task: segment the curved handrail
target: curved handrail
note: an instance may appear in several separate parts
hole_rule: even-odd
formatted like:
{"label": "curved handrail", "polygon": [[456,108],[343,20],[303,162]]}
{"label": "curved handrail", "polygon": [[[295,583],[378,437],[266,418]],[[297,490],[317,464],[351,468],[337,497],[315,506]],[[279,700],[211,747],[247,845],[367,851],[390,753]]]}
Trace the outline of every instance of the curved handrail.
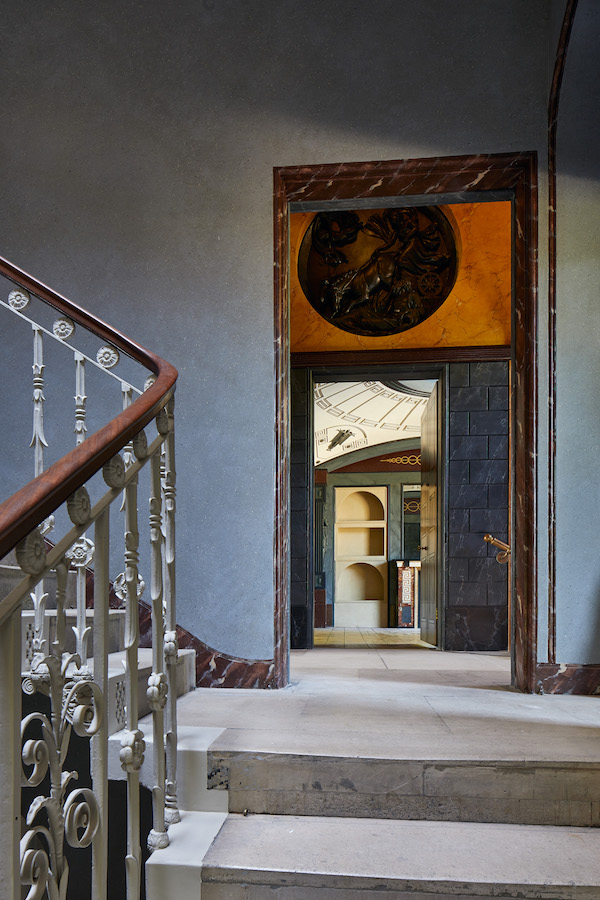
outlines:
{"label": "curved handrail", "polygon": [[98,336],[110,343],[147,368],[157,377],[154,383],[125,410],[1,504],[0,509],[0,559],[4,556],[20,541],[61,505],[75,490],[89,480],[108,460],[122,449],[159,411],[173,395],[178,373],[172,365],[139,345],[101,320],[41,283],[9,262],[0,257],[0,274],[29,291]]}

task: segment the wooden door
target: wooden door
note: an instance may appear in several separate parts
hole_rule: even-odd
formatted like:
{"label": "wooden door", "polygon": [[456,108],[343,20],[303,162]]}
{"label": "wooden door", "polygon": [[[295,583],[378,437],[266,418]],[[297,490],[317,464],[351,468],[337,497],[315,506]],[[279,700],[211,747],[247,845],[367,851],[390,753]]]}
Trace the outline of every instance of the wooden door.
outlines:
{"label": "wooden door", "polygon": [[421,639],[438,646],[438,614],[439,594],[438,571],[438,545],[440,537],[438,533],[438,458],[439,450],[438,421],[438,384],[436,384],[431,394],[422,417],[421,428],[421,516],[420,520],[421,538],[420,614]]}

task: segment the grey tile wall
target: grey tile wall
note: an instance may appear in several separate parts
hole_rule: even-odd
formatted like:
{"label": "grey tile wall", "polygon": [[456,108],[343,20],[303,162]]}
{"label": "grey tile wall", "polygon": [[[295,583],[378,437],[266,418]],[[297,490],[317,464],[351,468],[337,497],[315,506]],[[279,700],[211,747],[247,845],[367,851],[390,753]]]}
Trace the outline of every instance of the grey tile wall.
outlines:
{"label": "grey tile wall", "polygon": [[446,648],[450,650],[506,650],[508,635],[508,566],[498,564],[495,559],[497,551],[483,541],[484,534],[490,532],[502,540],[508,539],[509,426],[509,370],[507,361],[451,364],[449,382],[448,539],[448,607],[446,615]]}
{"label": "grey tile wall", "polygon": [[312,593],[310,568],[311,560],[310,545],[310,494],[311,474],[308,468],[310,417],[309,394],[309,379],[306,370],[292,370],[290,379],[291,401],[290,526],[290,643],[293,650],[312,646]]}

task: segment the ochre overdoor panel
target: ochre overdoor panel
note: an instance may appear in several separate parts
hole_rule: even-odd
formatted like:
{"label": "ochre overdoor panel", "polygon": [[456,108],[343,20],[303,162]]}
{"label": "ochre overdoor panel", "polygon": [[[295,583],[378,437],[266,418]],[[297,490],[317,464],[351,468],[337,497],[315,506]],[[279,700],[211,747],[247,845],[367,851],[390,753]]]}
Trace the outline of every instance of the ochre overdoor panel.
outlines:
{"label": "ochre overdoor panel", "polygon": [[[375,337],[350,333],[327,321],[308,302],[299,280],[298,261],[301,242],[315,216],[314,212],[290,213],[290,271],[289,276],[290,316],[290,349],[292,353],[360,351],[439,348],[509,346],[511,342],[511,203],[507,200],[478,203],[461,203],[439,207],[449,221],[454,234],[458,258],[456,282],[449,295],[438,309],[424,321],[409,330],[395,334]],[[368,212],[380,216],[383,210],[375,208]]]}

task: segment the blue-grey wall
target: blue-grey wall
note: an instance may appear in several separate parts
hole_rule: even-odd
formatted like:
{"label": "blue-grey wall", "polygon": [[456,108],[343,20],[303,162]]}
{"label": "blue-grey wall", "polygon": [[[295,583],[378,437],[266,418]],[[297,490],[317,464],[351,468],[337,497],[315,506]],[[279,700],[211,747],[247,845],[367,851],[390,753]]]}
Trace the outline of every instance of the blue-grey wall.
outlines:
{"label": "blue-grey wall", "polygon": [[[272,655],[273,548],[272,166],[293,164],[529,150],[545,153],[550,16],[547,0],[454,0],[374,0],[368,4],[354,0],[198,0],[83,3],[76,1],[37,3],[5,0],[1,20],[2,143],[0,253],[173,362],[181,371],[178,393],[179,620],[206,642],[230,654],[260,658]],[[573,372],[561,397],[581,393]],[[574,278],[568,279],[571,308],[577,303]],[[566,526],[575,514],[565,498]]]}
{"label": "blue-grey wall", "polygon": [[600,342],[600,66],[598,60],[598,40],[600,33],[600,5],[594,0],[580,0],[571,36],[560,101],[557,138],[557,429],[556,433],[557,453],[557,662],[600,662],[600,559],[598,555],[598,533],[600,525],[600,480],[597,473],[600,456],[600,356],[598,349]]}

